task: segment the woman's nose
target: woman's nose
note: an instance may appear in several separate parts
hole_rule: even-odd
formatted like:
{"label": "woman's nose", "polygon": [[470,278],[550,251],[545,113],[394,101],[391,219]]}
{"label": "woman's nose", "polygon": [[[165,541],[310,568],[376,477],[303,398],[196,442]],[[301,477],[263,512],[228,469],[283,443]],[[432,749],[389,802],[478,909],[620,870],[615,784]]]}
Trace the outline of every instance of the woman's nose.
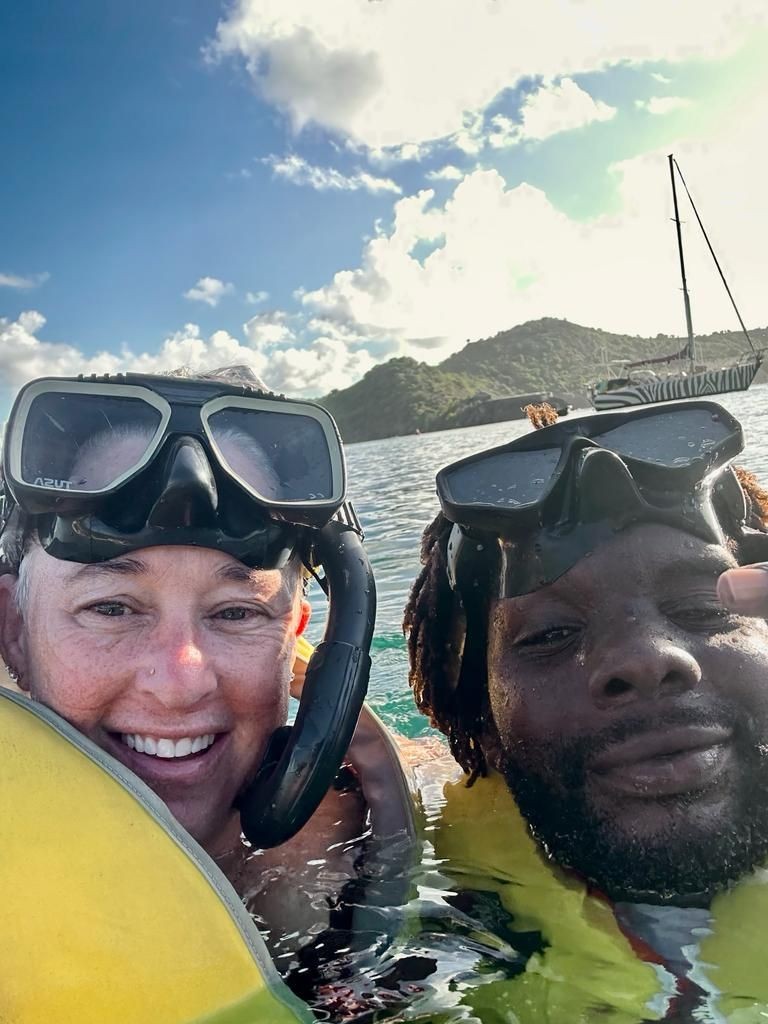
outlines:
{"label": "woman's nose", "polygon": [[701,668],[696,658],[678,644],[667,638],[637,637],[618,644],[610,644],[600,653],[598,662],[591,674],[588,682],[590,697],[596,706],[605,709],[644,699],[653,699],[695,689],[701,681]]}
{"label": "woman's nose", "polygon": [[187,710],[199,704],[217,689],[217,677],[212,664],[201,643],[190,629],[170,635],[166,631],[162,631],[143,659],[138,673],[137,688],[169,710]]}

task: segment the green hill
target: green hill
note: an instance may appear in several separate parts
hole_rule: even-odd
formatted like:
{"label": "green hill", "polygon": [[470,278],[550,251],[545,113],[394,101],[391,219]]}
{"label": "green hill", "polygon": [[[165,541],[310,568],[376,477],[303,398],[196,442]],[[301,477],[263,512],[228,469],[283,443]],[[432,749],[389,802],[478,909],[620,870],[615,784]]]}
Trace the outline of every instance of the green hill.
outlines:
{"label": "green hill", "polygon": [[[345,390],[337,390],[320,400],[336,417],[343,437],[350,442],[439,429],[454,422],[456,409],[479,392],[493,397],[530,392],[553,392],[573,397],[574,404],[587,404],[585,384],[601,375],[605,360],[649,357],[680,350],[685,340],[661,334],[652,339],[616,334],[551,318],[524,323],[488,339],[471,342],[436,367],[407,358],[397,358],[372,369],[360,381]],[[746,351],[746,343],[741,332],[721,332],[697,338],[698,358],[714,367],[723,364]],[[755,346],[768,348],[768,328],[751,331]],[[768,380],[768,367],[762,368],[756,382]]]}
{"label": "green hill", "polygon": [[[439,365],[441,369],[495,380],[498,386],[514,392],[549,390],[573,393],[583,392],[585,384],[599,375],[605,359],[639,359],[676,351],[682,348],[685,339],[660,334],[653,338],[613,334],[599,329],[585,327],[563,320],[546,318],[517,326],[492,338],[470,343]],[[724,363],[743,353],[748,346],[741,332],[720,332],[697,338],[697,352],[702,361],[714,366]],[[768,329],[752,331],[753,340],[758,347],[768,346]]]}
{"label": "green hill", "polygon": [[471,398],[481,389],[489,390],[488,382],[476,376],[448,372],[406,357],[392,359],[372,369],[358,382],[343,391],[335,390],[320,400],[335,418],[345,441],[352,442],[438,429],[440,416],[457,402]]}

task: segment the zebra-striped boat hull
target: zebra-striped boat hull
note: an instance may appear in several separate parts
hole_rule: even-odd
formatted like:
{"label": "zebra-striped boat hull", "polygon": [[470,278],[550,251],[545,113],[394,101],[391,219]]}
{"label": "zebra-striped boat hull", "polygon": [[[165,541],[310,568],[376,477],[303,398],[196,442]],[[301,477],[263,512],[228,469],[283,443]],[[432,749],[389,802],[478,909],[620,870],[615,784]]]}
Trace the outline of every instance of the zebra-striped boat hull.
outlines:
{"label": "zebra-striped boat hull", "polygon": [[752,383],[762,362],[759,354],[734,366],[684,375],[671,375],[663,379],[640,383],[601,393],[593,392],[591,397],[594,408],[599,411],[634,405],[662,402],[746,390]]}

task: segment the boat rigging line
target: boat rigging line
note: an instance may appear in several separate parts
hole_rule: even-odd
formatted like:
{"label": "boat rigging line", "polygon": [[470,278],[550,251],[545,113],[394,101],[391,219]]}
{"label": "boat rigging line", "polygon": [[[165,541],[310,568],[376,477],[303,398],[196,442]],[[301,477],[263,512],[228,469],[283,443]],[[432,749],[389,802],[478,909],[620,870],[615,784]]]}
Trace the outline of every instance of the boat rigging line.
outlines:
{"label": "boat rigging line", "polygon": [[744,334],[753,353],[757,352],[739,311],[722,269],[690,192],[678,163],[672,154],[668,155],[672,180],[673,198],[682,276],[685,302],[687,326],[692,359],[693,355],[693,336],[691,320],[690,305],[684,268],[682,242],[675,181],[675,169],[679,176],[715,264]]}

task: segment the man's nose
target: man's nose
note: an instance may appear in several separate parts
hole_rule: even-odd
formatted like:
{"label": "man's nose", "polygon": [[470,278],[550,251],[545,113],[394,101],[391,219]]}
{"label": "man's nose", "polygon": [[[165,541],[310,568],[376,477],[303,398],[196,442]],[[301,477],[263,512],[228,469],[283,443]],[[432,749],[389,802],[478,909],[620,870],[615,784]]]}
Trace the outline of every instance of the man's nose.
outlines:
{"label": "man's nose", "polygon": [[217,687],[217,676],[200,640],[191,629],[160,630],[157,636],[142,660],[142,664],[138,674],[137,685],[140,691],[152,698],[168,710],[189,710],[204,701]]}
{"label": "man's nose", "polygon": [[595,705],[603,709],[617,707],[641,699],[654,699],[694,689],[700,684],[702,673],[698,661],[687,651],[669,638],[637,637],[619,645],[607,644],[598,657],[598,662],[589,678],[589,693]]}

